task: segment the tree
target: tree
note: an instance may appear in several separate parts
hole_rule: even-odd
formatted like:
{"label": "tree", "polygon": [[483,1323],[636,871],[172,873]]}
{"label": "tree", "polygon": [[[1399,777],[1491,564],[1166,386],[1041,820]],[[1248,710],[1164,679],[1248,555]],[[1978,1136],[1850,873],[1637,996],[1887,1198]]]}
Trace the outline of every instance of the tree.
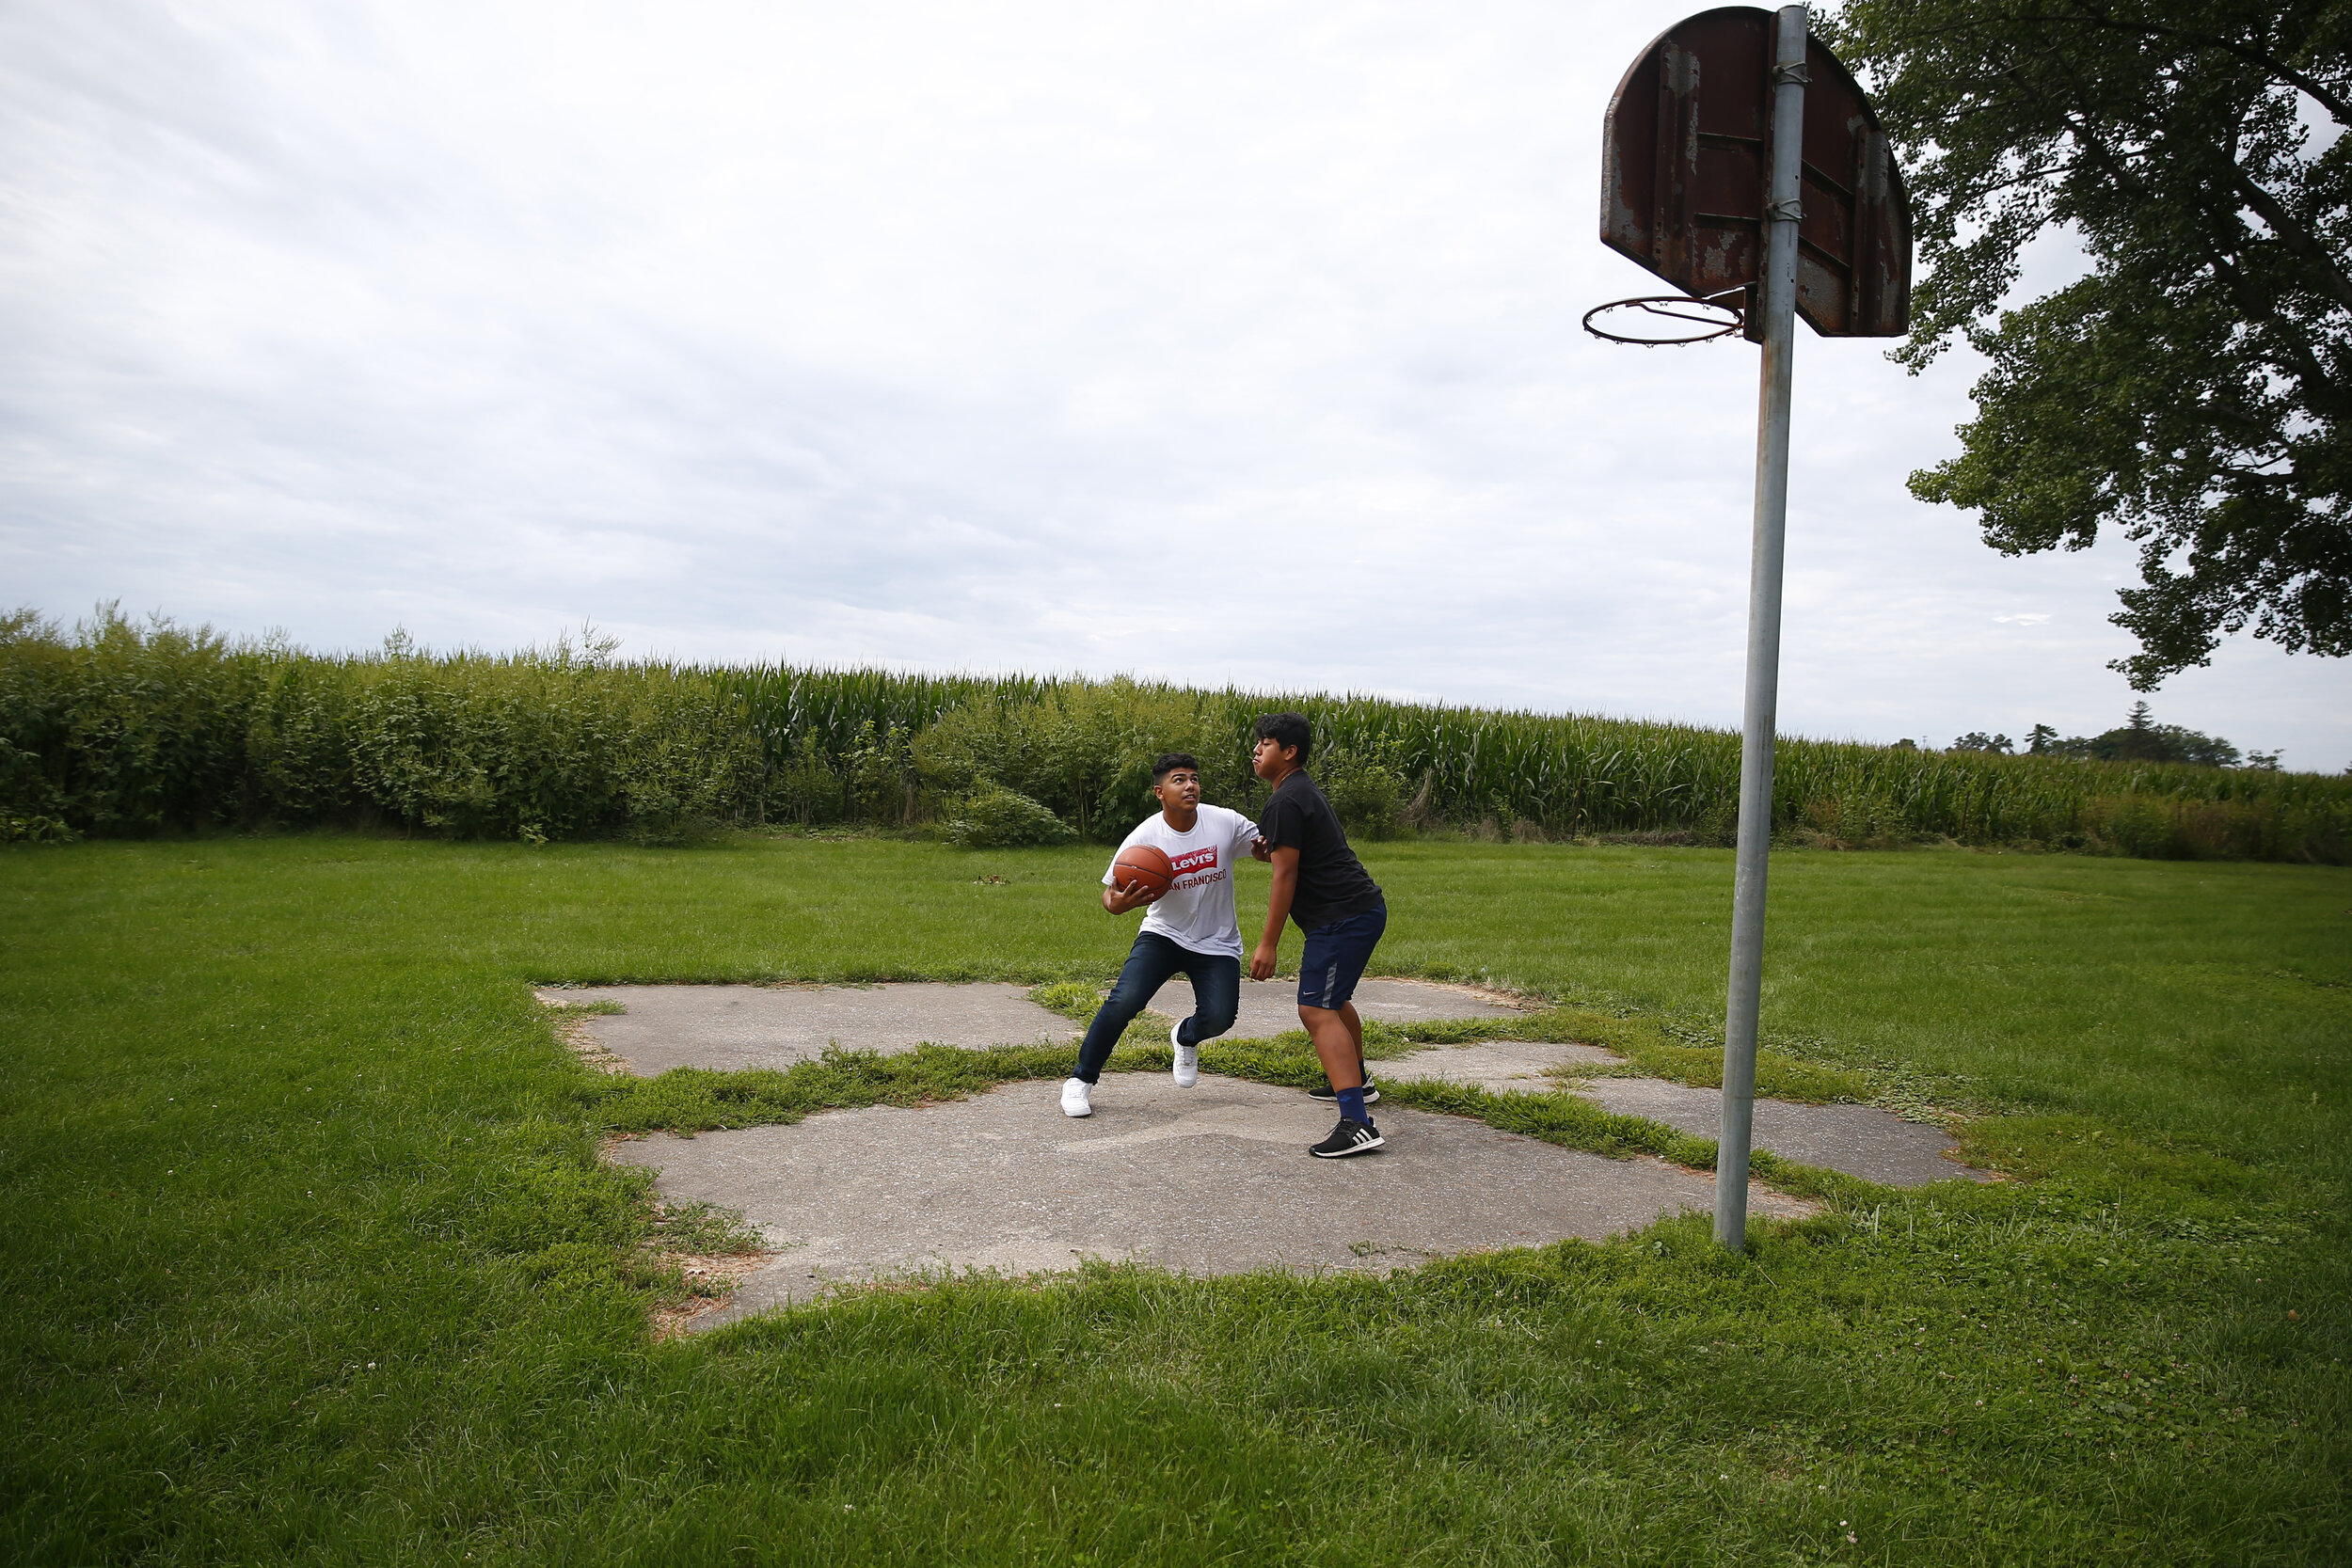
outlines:
{"label": "tree", "polygon": [[[2155,723],[2147,702],[2136,703],[2123,725],[2094,736],[2058,737],[2056,730],[2044,725],[2034,725],[2032,753],[2102,761],[2182,762],[2216,767],[2238,767],[2242,754],[2232,742],[2176,725]],[[2252,752],[2248,766],[2276,769],[2278,753]]]}
{"label": "tree", "polygon": [[[1915,495],[1979,512],[1986,543],[2008,555],[2087,547],[2111,524],[2139,545],[2141,578],[2112,620],[2136,634],[2140,651],[2115,663],[2141,691],[2210,657],[2222,636],[2246,630],[2295,651],[2339,657],[2352,651],[2352,0],[1854,0],[1824,27],[1849,62],[1867,73],[1906,169],[1926,273],[1915,292],[1912,338],[1894,356],[1916,372],[1963,337],[1990,358],[1958,457],[1911,476]],[[2080,239],[2090,276],[2014,309],[2002,310],[2027,242],[2056,228]]]}

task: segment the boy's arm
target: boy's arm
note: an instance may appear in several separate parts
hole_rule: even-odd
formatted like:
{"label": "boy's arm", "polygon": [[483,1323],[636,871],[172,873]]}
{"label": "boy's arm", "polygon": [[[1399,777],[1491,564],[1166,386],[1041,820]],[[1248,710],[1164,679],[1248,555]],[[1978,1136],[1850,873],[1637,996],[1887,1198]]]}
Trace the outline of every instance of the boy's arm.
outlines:
{"label": "boy's arm", "polygon": [[[1267,856],[1273,866],[1267,918],[1264,930],[1249,963],[1250,978],[1263,981],[1275,974],[1279,939],[1295,897],[1300,851],[1295,845],[1273,848]],[[1262,839],[1258,847],[1264,848]]]}

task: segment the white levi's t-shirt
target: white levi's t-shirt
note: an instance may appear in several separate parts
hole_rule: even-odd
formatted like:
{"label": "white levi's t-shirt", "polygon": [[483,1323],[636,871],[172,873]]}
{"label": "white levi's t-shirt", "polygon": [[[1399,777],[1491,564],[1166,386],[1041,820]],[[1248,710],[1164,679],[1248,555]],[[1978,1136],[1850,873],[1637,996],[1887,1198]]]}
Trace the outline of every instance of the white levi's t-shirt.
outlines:
{"label": "white levi's t-shirt", "polygon": [[[1237,812],[1203,802],[1191,831],[1181,833],[1170,826],[1163,813],[1156,813],[1136,826],[1120,844],[1120,850],[1137,845],[1152,845],[1168,855],[1177,875],[1168,894],[1147,906],[1141,930],[1158,934],[1193,952],[1239,958],[1244,950],[1235,914],[1233,870],[1237,860],[1249,857],[1250,846],[1261,837],[1257,825]],[[1115,873],[1107,866],[1102,880],[1105,886],[1115,885]]]}

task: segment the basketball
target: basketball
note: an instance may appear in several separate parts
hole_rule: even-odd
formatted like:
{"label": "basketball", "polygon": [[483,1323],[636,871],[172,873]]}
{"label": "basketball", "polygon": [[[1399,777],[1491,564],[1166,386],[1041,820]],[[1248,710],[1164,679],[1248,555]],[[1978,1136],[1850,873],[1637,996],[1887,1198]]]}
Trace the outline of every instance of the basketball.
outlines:
{"label": "basketball", "polygon": [[1142,886],[1154,893],[1165,893],[1171,885],[1175,876],[1172,864],[1163,850],[1149,845],[1138,845],[1123,848],[1114,863],[1114,878],[1119,886],[1126,887]]}

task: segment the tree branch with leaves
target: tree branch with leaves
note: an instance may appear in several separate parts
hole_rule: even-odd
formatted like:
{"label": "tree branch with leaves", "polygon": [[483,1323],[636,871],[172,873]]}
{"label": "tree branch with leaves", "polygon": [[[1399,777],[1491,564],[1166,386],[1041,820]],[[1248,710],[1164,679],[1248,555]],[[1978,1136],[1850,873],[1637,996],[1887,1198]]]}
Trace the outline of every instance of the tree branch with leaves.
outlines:
{"label": "tree branch with leaves", "polygon": [[[2352,0],[2308,4],[2168,0],[2081,5],[2028,0],[1853,0],[1821,29],[1868,83],[1906,167],[1923,262],[1911,338],[1894,356],[1916,372],[1963,340],[1988,358],[1958,456],[1911,476],[1915,495],[1979,513],[1986,543],[2009,555],[2089,547],[2110,526],[2138,546],[2141,584],[2123,590],[2114,622],[2135,634],[2139,651],[2115,663],[2140,690],[2209,659],[2223,638],[2248,630],[2292,651],[2339,657],[2352,652]],[[2079,239],[2090,276],[2033,301],[2009,307],[2026,245],[2054,229]]]}

